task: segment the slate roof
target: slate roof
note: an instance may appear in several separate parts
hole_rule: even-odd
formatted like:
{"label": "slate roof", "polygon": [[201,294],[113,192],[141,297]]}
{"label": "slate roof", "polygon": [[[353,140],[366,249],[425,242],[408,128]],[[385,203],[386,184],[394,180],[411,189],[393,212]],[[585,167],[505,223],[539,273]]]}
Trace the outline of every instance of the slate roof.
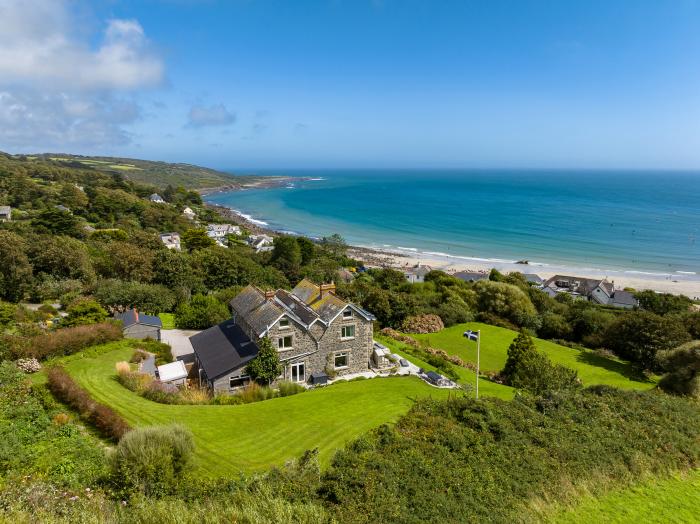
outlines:
{"label": "slate roof", "polygon": [[544,282],[542,278],[539,275],[535,274],[523,274],[523,276],[527,282],[535,284],[542,284]]}
{"label": "slate roof", "polygon": [[613,293],[613,288],[612,284],[604,280],[562,275],[554,275],[546,281],[544,285],[548,287],[552,286],[557,287],[556,282],[569,282],[569,287],[563,286],[570,290],[581,294],[588,295],[600,284],[609,295]]}
{"label": "slate roof", "polygon": [[122,313],[116,313],[114,318],[123,321],[123,327],[126,328],[136,324],[152,326],[162,328],[162,322],[159,317],[142,314],[135,309],[129,309]]}
{"label": "slate roof", "polygon": [[621,290],[617,290],[614,294],[612,300],[612,305],[631,306],[635,306],[638,304],[637,300],[633,294],[627,291]]}
{"label": "slate roof", "polygon": [[265,298],[265,293],[255,286],[249,285],[231,300],[230,304],[236,313],[243,316],[256,333],[261,334],[265,332],[269,326],[273,324],[280,316],[284,314],[285,309],[276,302]]}
{"label": "slate roof", "polygon": [[251,341],[238,325],[234,324],[234,320],[230,319],[190,337],[190,341],[201,366],[204,370],[209,380],[213,380],[231,371],[244,366],[258,354],[258,346]]}
{"label": "slate roof", "polygon": [[460,272],[456,272],[453,276],[467,282],[476,282],[482,280],[486,280],[490,277],[488,274],[473,272],[462,271]]}
{"label": "slate roof", "polygon": [[235,312],[246,320],[256,333],[260,336],[283,315],[287,315],[307,328],[315,321],[320,320],[327,324],[345,308],[351,307],[369,320],[375,320],[374,316],[363,309],[348,303],[336,296],[332,290],[325,291],[321,297],[321,288],[308,280],[304,279],[290,292],[281,289],[274,291],[274,295],[266,297],[265,292],[252,285],[246,287],[235,297],[229,303]]}

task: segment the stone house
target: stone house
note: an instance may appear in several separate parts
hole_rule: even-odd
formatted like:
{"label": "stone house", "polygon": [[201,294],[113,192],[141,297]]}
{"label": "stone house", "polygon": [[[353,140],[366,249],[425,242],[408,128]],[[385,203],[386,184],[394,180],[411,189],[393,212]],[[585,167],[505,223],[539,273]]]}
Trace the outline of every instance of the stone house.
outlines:
{"label": "stone house", "polygon": [[318,285],[303,279],[291,292],[285,290],[263,291],[254,286],[248,286],[231,301],[232,318],[190,338],[195,354],[195,365],[201,382],[218,393],[230,392],[250,381],[245,369],[247,364],[257,353],[257,341],[267,336],[278,351],[283,370],[278,379],[302,383],[310,382],[312,374],[316,378],[332,375],[343,375],[365,371],[369,368],[373,349],[373,326],[374,316],[354,304],[346,302],[336,295],[334,283]]}
{"label": "stone house", "polygon": [[632,293],[627,291],[615,288],[614,282],[608,282],[607,279],[595,279],[571,276],[559,275],[555,275],[547,280],[543,285],[544,290],[551,296],[561,293],[567,293],[576,298],[582,298],[598,304],[630,309],[638,306],[638,302]]}
{"label": "stone house", "polygon": [[159,317],[155,316],[145,315],[139,312],[135,309],[129,309],[122,313],[115,313],[114,318],[122,321],[123,327],[123,333],[125,338],[140,339],[144,339],[149,338],[157,341],[161,341],[161,336],[162,322]]}

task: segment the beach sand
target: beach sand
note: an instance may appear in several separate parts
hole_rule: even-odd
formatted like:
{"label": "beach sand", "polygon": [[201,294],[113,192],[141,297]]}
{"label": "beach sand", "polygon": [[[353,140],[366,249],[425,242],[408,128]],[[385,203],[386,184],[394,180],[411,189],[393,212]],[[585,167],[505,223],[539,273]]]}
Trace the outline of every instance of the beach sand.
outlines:
{"label": "beach sand", "polygon": [[594,268],[581,268],[549,264],[545,265],[521,264],[500,261],[467,259],[462,257],[432,255],[417,252],[394,250],[381,250],[366,248],[353,248],[348,255],[364,260],[370,265],[400,269],[423,264],[450,274],[461,271],[488,273],[493,268],[505,273],[518,272],[529,274],[536,274],[545,280],[550,277],[558,274],[600,279],[605,278],[614,283],[616,289],[632,288],[639,291],[649,289],[660,292],[686,295],[694,299],[700,299],[700,275],[670,274],[617,270],[598,270]]}

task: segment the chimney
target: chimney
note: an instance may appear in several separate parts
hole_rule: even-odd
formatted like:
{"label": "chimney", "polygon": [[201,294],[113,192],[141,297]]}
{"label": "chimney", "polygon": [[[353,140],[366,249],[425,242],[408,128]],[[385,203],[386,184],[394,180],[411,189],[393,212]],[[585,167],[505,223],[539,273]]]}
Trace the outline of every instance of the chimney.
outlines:
{"label": "chimney", "polygon": [[334,282],[332,282],[328,284],[321,284],[320,287],[320,298],[324,298],[322,297],[328,292],[335,292],[336,288],[336,286]]}
{"label": "chimney", "polygon": [[270,300],[274,299],[276,292],[273,290],[268,290],[270,291],[265,291],[265,298],[266,300]]}
{"label": "chimney", "polygon": [[134,310],[134,314],[135,320],[137,323],[139,320],[139,316],[138,311],[134,306],[133,312]]}

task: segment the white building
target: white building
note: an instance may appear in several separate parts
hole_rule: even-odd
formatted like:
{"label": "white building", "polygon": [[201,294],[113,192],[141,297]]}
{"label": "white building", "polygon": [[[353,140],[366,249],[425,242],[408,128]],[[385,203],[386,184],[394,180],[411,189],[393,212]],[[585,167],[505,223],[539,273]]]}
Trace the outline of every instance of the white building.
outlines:
{"label": "white building", "polygon": [[179,233],[175,232],[165,233],[160,234],[160,238],[164,245],[169,249],[174,249],[180,252],[181,248],[181,241]]}
{"label": "white building", "polygon": [[268,251],[271,251],[273,248],[274,238],[268,235],[261,234],[259,235],[250,235],[248,241],[250,245],[254,248],[257,253]]}
{"label": "white building", "polygon": [[166,202],[159,194],[155,193],[149,196],[150,201],[154,203],[166,203]]}
{"label": "white building", "polygon": [[181,360],[177,360],[174,362],[162,365],[157,367],[158,377],[161,382],[172,384],[178,386],[185,386],[188,374],[185,364]]}
{"label": "white building", "polygon": [[0,222],[7,222],[11,221],[11,207],[9,206],[0,206]]}
{"label": "white building", "polygon": [[432,267],[418,263],[416,266],[404,269],[404,275],[407,281],[411,283],[420,283],[424,282],[426,275],[432,271]]}
{"label": "white building", "polygon": [[232,234],[237,235],[241,235],[241,231],[240,227],[235,225],[229,224],[207,224],[207,235],[211,238],[217,241],[223,241],[226,237],[226,235]]}
{"label": "white building", "polygon": [[189,207],[185,207],[183,210],[183,214],[186,218],[190,219],[194,219],[196,216],[195,212],[190,208]]}

